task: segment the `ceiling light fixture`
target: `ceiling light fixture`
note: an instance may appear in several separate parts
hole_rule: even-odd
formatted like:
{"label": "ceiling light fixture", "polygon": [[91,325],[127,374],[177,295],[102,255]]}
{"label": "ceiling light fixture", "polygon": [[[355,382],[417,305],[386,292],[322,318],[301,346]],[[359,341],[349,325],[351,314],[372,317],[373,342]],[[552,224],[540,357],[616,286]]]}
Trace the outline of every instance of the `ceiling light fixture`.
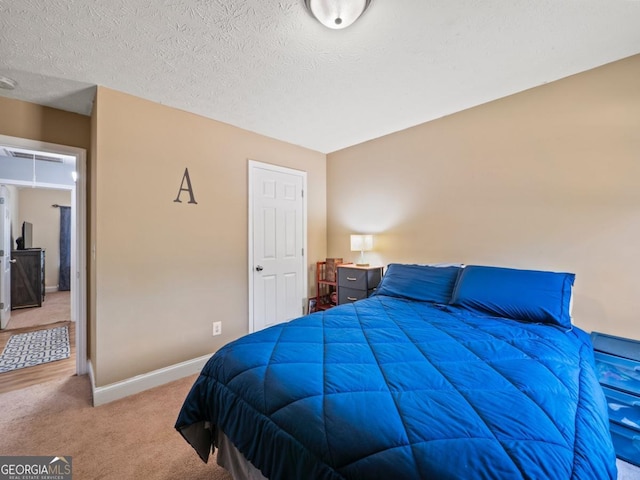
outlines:
{"label": "ceiling light fixture", "polygon": [[354,23],[362,14],[367,8],[372,0],[305,0],[305,4],[307,8],[318,21],[327,27],[333,29],[342,29],[347,27]]}
{"label": "ceiling light fixture", "polygon": [[12,90],[17,86],[17,82],[14,80],[8,77],[2,76],[0,76],[0,87],[1,89]]}

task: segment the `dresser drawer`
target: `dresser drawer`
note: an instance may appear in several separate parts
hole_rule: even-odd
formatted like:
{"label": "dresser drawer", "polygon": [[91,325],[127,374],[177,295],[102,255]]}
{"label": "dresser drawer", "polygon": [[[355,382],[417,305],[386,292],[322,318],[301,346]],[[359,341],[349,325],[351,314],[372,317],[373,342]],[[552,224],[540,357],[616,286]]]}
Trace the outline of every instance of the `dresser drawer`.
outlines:
{"label": "dresser drawer", "polygon": [[594,350],[605,353],[607,353],[626,358],[640,362],[640,342],[630,339],[604,334],[597,332],[593,332],[591,335]]}
{"label": "dresser drawer", "polygon": [[368,285],[367,270],[342,267],[338,269],[338,286],[353,289],[368,290]]}
{"label": "dresser drawer", "polygon": [[610,420],[629,427],[635,430],[640,436],[640,398],[623,392],[611,389],[605,386],[603,388],[608,406],[608,412]]}
{"label": "dresser drawer", "polygon": [[351,303],[368,297],[369,292],[366,290],[342,287],[338,289],[339,294],[338,303],[339,304]]}
{"label": "dresser drawer", "polygon": [[640,363],[638,362],[596,351],[595,356],[596,367],[599,381],[602,385],[622,390],[636,395],[640,395]]}
{"label": "dresser drawer", "polygon": [[637,432],[631,429],[614,423],[610,423],[610,430],[616,455],[619,458],[636,465],[640,465],[640,433]]}

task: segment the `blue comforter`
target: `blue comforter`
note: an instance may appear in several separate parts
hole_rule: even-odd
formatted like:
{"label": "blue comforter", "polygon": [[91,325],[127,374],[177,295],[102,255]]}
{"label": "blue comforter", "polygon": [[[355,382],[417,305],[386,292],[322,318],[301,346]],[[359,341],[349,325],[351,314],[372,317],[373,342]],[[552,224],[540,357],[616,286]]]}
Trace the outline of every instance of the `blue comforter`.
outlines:
{"label": "blue comforter", "polygon": [[[616,479],[615,457],[610,438],[605,400],[594,371],[592,349],[588,336],[577,328],[567,332],[556,327],[474,315],[460,310],[440,308],[427,303],[378,295],[365,300],[320,312],[243,337],[222,348],[209,360],[185,401],[175,427],[195,446],[198,438],[210,439],[208,427],[220,428],[246,457],[270,479],[599,479]],[[208,450],[200,454],[206,461]]]}

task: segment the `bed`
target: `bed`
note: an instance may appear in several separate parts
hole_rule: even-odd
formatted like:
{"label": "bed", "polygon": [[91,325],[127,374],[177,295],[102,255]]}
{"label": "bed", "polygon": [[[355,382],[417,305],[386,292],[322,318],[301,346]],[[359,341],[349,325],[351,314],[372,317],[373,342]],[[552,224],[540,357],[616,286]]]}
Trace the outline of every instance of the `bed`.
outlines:
{"label": "bed", "polygon": [[373,297],[319,312],[242,337],[219,350],[204,367],[185,400],[175,426],[206,463],[213,448],[223,448],[217,459],[238,478],[301,479],[615,479],[617,475],[604,395],[597,380],[589,336],[570,322],[573,274],[481,266],[436,266],[391,264]]}

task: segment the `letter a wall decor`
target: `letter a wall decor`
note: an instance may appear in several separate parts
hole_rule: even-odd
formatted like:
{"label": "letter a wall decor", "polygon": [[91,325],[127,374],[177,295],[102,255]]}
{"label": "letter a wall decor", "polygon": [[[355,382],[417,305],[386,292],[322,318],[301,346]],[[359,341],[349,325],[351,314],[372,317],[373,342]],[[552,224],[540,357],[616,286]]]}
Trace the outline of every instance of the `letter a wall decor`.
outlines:
{"label": "letter a wall decor", "polygon": [[[181,194],[185,191],[189,193],[190,200],[187,202],[190,204],[197,204],[194,194],[188,170],[186,167],[185,169],[180,186],[177,196],[174,202],[181,203],[183,202],[180,199]],[[185,181],[186,183],[186,189],[185,186]]]}

